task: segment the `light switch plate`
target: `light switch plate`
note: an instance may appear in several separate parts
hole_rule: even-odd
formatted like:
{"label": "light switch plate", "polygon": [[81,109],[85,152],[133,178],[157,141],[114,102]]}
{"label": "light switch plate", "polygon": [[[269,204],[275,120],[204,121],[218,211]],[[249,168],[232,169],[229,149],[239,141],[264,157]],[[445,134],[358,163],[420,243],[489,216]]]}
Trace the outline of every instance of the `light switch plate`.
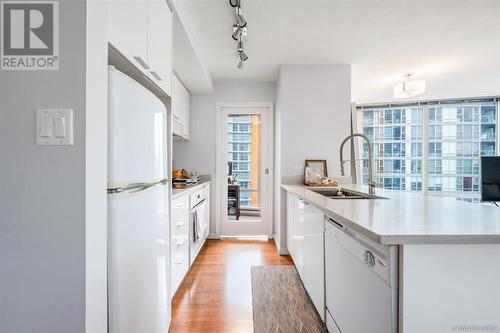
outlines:
{"label": "light switch plate", "polygon": [[36,145],[73,145],[73,109],[36,109]]}

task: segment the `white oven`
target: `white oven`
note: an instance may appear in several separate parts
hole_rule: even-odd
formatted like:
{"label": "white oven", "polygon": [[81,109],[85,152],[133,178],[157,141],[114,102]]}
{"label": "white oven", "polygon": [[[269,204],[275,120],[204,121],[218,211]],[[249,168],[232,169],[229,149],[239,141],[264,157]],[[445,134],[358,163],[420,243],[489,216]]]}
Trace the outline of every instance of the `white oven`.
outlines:
{"label": "white oven", "polygon": [[208,192],[204,188],[192,193],[190,199],[191,206],[190,211],[189,237],[190,239],[190,265],[192,265],[194,261],[205,241],[208,235],[209,224],[208,207]]}

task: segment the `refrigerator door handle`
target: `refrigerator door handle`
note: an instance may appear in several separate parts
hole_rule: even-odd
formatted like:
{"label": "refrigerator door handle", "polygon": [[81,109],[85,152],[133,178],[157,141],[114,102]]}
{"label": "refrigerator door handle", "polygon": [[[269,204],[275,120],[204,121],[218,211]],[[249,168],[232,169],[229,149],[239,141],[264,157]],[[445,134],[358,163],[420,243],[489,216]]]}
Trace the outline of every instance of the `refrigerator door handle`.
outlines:
{"label": "refrigerator door handle", "polygon": [[110,194],[115,194],[124,192],[135,193],[143,191],[153,186],[158,185],[165,185],[168,183],[168,179],[164,178],[157,182],[147,183],[135,183],[127,184],[127,185],[123,187],[111,188],[107,189],[107,193]]}

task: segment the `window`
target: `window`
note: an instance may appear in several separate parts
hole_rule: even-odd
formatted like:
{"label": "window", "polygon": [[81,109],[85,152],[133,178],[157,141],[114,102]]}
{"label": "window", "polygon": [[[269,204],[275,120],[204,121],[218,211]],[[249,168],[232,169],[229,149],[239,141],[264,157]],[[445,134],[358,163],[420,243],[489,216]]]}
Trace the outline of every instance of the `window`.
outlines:
{"label": "window", "polygon": [[[427,190],[431,192],[441,192],[446,195],[471,198],[476,201],[479,197],[480,171],[480,157],[498,155],[498,99],[491,99],[477,102],[448,103],[444,101],[412,106],[386,107],[363,107],[360,113],[362,132],[372,140],[374,156],[374,170],[376,181],[384,184],[384,188],[414,191],[421,191],[425,178],[427,182]],[[367,183],[368,162],[364,161],[362,170],[363,180]],[[367,158],[367,145],[363,144],[364,158]],[[423,175],[423,164],[427,165],[428,174]],[[424,130],[424,119],[428,120],[428,127]],[[425,153],[423,145],[428,142]]]}
{"label": "window", "polygon": [[[422,151],[422,113],[421,109],[413,107],[406,108],[385,108],[364,110],[362,123],[363,129],[363,133],[373,141],[374,163],[375,173],[377,182],[383,183],[386,188],[402,190],[410,190],[412,185],[412,180],[417,181],[411,175],[420,175],[422,167],[421,161]],[[363,178],[366,184],[367,180],[368,163],[364,160],[363,167]],[[367,147],[364,143],[364,157],[367,158]]]}

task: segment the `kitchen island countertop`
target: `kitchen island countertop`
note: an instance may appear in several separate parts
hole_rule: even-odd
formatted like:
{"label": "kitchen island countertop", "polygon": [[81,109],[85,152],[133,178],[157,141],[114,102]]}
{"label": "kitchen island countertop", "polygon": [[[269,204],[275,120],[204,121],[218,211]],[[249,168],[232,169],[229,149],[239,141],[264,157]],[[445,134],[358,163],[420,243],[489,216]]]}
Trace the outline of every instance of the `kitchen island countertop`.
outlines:
{"label": "kitchen island countertop", "polygon": [[[452,198],[410,192],[376,189],[376,195],[388,199],[330,199],[311,190],[316,189],[326,190],[324,188],[309,188],[303,185],[282,185],[283,189],[298,196],[321,210],[331,218],[347,227],[380,244],[388,245],[395,244],[500,244],[500,209],[486,204],[469,203]],[[368,186],[354,185],[343,185],[339,188],[368,193]]]}

